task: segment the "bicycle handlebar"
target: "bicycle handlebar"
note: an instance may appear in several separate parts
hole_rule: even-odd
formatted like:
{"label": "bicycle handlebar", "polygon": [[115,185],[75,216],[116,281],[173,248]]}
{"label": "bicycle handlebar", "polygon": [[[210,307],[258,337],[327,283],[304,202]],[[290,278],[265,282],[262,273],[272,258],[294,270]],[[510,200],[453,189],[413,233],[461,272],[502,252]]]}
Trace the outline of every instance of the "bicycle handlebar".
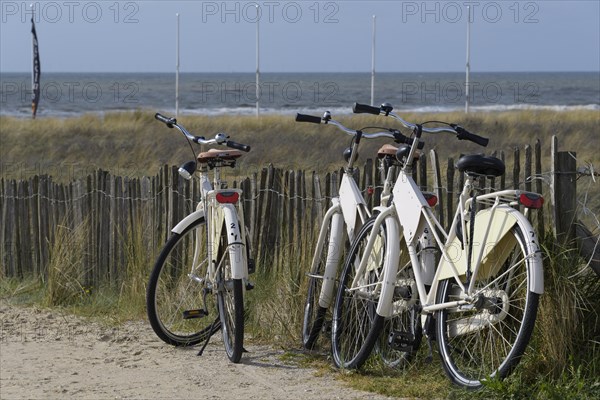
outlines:
{"label": "bicycle handlebar", "polygon": [[[440,127],[434,128],[429,128],[421,127],[423,132],[431,133],[433,134],[443,132],[454,133],[459,140],[469,140],[481,146],[486,147],[489,141],[489,139],[469,132],[460,126],[455,124],[448,124],[451,128]],[[353,113],[368,113],[376,115],[383,114],[386,116],[390,116],[400,122],[405,128],[413,130],[417,128],[417,125],[409,122],[392,112],[392,107],[389,103],[385,103],[378,107],[357,103],[355,103],[353,107]]]}
{"label": "bicycle handlebar", "polygon": [[375,115],[379,115],[381,112],[381,108],[379,107],[375,107],[368,105],[358,103],[354,103],[353,107],[352,109],[354,113],[366,113]]}
{"label": "bicycle handlebar", "polygon": [[164,116],[159,113],[156,113],[155,115],[155,119],[159,120],[161,122],[165,123],[169,128],[173,128],[176,123],[177,125],[177,122],[175,118],[169,118]]}
{"label": "bicycle handlebar", "polygon": [[165,125],[170,128],[176,128],[187,138],[193,142],[202,145],[219,144],[219,145],[223,144],[228,147],[247,152],[251,151],[251,146],[228,140],[229,136],[223,133],[217,133],[213,139],[205,139],[205,137],[192,135],[182,126],[177,124],[177,119],[170,117],[166,117],[157,112],[155,115],[155,119],[166,124]]}
{"label": "bicycle handlebar", "polygon": [[322,122],[322,118],[320,117],[309,115],[297,113],[296,116],[295,121],[298,122],[307,122],[319,124]]}
{"label": "bicycle handlebar", "polygon": [[489,144],[489,139],[475,134],[471,133],[459,125],[451,124],[452,127],[456,130],[457,134],[457,138],[460,140],[468,140],[480,145],[480,146],[485,147]]}
{"label": "bicycle handlebar", "polygon": [[243,144],[239,143],[229,140],[227,140],[225,144],[228,147],[246,152],[249,152],[251,149],[252,148],[248,145]]}
{"label": "bicycle handlebar", "polygon": [[[404,136],[400,131],[391,129],[387,131],[383,131],[372,133],[366,133],[348,128],[336,120],[331,119],[331,115],[328,111],[325,112],[323,117],[320,117],[297,113],[295,120],[298,122],[307,122],[319,124],[323,123],[333,125],[339,129],[350,135],[355,135],[360,132],[362,138],[367,138],[369,139],[383,137],[393,138],[395,142],[412,145],[415,139]],[[424,146],[424,142],[419,142],[417,148],[421,150]]]}

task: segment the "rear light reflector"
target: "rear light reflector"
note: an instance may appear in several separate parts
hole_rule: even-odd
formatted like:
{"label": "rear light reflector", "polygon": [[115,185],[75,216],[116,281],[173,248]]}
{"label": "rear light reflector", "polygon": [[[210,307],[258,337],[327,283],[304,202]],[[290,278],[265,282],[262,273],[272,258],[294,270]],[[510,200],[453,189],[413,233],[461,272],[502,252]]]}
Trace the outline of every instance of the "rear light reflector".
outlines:
{"label": "rear light reflector", "polygon": [[543,197],[540,195],[532,193],[522,193],[519,197],[519,203],[525,207],[533,209],[538,209],[542,208],[544,201]]}
{"label": "rear light reflector", "polygon": [[424,196],[427,202],[430,207],[435,207],[438,201],[438,200],[437,196],[432,193],[423,193]]}
{"label": "rear light reflector", "polygon": [[216,198],[217,202],[224,204],[232,204],[237,203],[237,202],[239,198],[239,193],[237,192],[221,192],[216,194]]}

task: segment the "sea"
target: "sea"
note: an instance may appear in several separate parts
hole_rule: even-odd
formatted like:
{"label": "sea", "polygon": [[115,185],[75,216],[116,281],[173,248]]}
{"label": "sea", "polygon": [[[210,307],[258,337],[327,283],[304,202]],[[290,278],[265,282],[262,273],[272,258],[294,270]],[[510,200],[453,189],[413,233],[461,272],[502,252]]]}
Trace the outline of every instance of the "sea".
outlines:
{"label": "sea", "polygon": [[[444,112],[465,110],[467,100],[471,111],[493,112],[515,110],[600,110],[600,72],[591,72],[471,72],[467,91],[464,73],[369,73],[261,73],[257,81],[256,73],[180,73],[178,86],[175,73],[42,73],[40,84],[40,99],[37,117],[66,118],[90,113],[99,114],[137,110],[148,110],[170,115],[244,115],[263,114],[293,114],[297,112],[319,114],[330,110],[334,115],[351,113],[351,107],[354,102],[378,105],[389,102],[397,111],[414,112]],[[0,73],[0,116],[31,117],[31,75],[27,73]]]}

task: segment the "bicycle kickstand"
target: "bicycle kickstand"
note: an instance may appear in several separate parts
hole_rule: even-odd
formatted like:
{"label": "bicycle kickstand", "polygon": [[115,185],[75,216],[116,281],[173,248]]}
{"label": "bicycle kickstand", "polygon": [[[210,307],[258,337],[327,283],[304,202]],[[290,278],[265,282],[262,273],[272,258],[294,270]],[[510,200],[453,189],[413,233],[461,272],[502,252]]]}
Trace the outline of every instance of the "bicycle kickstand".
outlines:
{"label": "bicycle kickstand", "polygon": [[215,328],[220,321],[221,320],[217,317],[213,322],[210,327],[210,330],[208,335],[202,347],[199,351],[197,355],[197,356],[201,356],[203,353],[208,344],[210,339],[215,332]]}

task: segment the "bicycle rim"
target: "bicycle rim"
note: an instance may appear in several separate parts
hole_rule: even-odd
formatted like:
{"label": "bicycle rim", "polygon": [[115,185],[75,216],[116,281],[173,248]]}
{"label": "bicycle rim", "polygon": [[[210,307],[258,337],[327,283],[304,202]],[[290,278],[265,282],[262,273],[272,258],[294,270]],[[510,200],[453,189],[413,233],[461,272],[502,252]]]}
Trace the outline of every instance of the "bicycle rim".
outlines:
{"label": "bicycle rim", "polygon": [[[491,277],[476,282],[480,301],[476,308],[469,310],[454,308],[440,311],[437,317],[436,332],[442,363],[447,374],[455,384],[474,389],[481,387],[483,381],[492,377],[499,379],[505,378],[518,363],[525,350],[531,335],[536,317],[539,295],[530,291],[529,286],[531,278],[531,255],[527,254],[525,236],[517,224],[508,234],[504,240],[512,240],[512,251]],[[439,302],[459,300],[460,288],[452,278],[441,283],[438,293]]]}
{"label": "bicycle rim", "polygon": [[[213,297],[209,292],[206,297],[209,315],[197,318],[184,318],[184,314],[195,314],[204,307],[203,298],[203,290],[212,291],[205,279],[208,260],[206,250],[206,238],[204,219],[200,219],[181,234],[175,234],[167,241],[156,262],[150,278],[147,290],[147,312],[150,323],[157,336],[167,343],[179,346],[187,346],[196,344],[206,339],[208,335],[219,329],[219,324],[213,325],[216,315],[216,305]],[[197,240],[201,243],[194,264],[194,258]]]}

